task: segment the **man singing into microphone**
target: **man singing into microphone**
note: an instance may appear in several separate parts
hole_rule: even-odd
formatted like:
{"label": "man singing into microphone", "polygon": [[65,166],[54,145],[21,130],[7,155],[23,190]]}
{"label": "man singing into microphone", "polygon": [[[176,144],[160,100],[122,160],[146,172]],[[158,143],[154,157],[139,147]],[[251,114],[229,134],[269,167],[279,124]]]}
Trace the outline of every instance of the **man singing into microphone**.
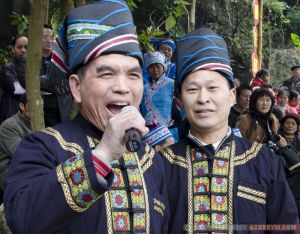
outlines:
{"label": "man singing into microphone", "polygon": [[79,113],[74,120],[34,133],[22,141],[11,163],[7,180],[4,198],[7,221],[13,233],[121,233],[167,233],[168,208],[167,195],[161,158],[154,158],[154,150],[142,145],[141,149],[136,153],[130,153],[126,150],[124,136],[128,129],[136,129],[142,137],[148,133],[144,120],[137,109],[142,98],[143,84],[141,68],[143,61],[130,11],[125,2],[117,0],[106,0],[82,6],[71,11],[67,16],[58,34],[52,60],[58,69],[69,75],[69,82],[72,94],[79,107]]}

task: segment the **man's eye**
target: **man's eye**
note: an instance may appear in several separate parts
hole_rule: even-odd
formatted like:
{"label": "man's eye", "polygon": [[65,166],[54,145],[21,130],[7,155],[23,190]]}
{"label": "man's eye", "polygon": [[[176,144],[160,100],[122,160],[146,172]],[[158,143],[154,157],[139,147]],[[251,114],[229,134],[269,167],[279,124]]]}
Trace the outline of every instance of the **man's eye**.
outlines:
{"label": "man's eye", "polygon": [[214,86],[211,86],[207,88],[211,91],[217,90],[216,89],[219,87]]}
{"label": "man's eye", "polygon": [[111,73],[102,73],[101,75],[100,73],[98,77],[102,78],[106,79],[104,78],[109,78],[113,76],[113,74]]}
{"label": "man's eye", "polygon": [[141,75],[137,73],[130,73],[129,76],[130,79],[140,79],[141,77]]}
{"label": "man's eye", "polygon": [[195,88],[189,88],[188,87],[187,92],[196,92],[198,90]]}

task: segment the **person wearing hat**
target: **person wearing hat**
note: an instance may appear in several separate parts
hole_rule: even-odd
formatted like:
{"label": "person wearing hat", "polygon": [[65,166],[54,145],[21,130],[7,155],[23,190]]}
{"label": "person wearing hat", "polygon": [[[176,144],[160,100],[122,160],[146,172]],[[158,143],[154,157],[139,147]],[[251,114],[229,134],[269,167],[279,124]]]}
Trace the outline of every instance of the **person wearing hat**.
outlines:
{"label": "person wearing hat", "polygon": [[[232,71],[226,43],[224,39],[208,28],[200,28],[183,37],[177,44],[177,76],[181,100],[183,104],[190,127],[189,132],[186,138],[171,146],[161,150],[161,154],[169,164],[165,164],[166,178],[170,193],[169,194],[171,221],[169,233],[242,233],[233,225],[244,224],[297,224],[298,220],[296,205],[286,180],[280,158],[268,148],[258,143],[252,142],[240,137],[236,136],[228,125],[228,118],[230,109],[235,103],[235,91]],[[247,231],[247,227],[252,227],[244,225],[242,231]]]}
{"label": "person wearing hat", "polygon": [[158,148],[174,143],[174,140],[178,140],[176,128],[170,129],[174,122],[171,118],[171,112],[172,106],[174,85],[174,81],[166,76],[165,71],[166,70],[165,55],[162,53],[157,51],[155,52],[149,52],[144,55],[144,59],[147,70],[150,75],[148,82],[144,86],[143,98],[140,107],[140,111],[146,122],[146,126],[149,128],[150,132],[144,137],[144,141],[148,143],[151,146]]}
{"label": "person wearing hat", "polygon": [[69,12],[58,33],[52,59],[58,70],[69,74],[69,83],[72,94],[79,107],[79,113],[73,120],[33,133],[22,140],[12,160],[7,177],[4,195],[4,203],[7,221],[13,233],[154,233],[168,233],[167,226],[169,207],[161,157],[154,157],[155,151],[148,145],[143,144],[137,152],[128,152],[125,146],[125,133],[133,127],[143,137],[149,131],[138,109],[143,94],[143,84],[141,72],[143,60],[130,10],[125,2],[120,0],[105,0],[81,6]]}
{"label": "person wearing hat", "polygon": [[285,86],[289,88],[289,90],[296,90],[296,86],[300,81],[300,65],[296,65],[291,67],[292,75],[289,79],[284,80],[282,86]]}
{"label": "person wearing hat", "polygon": [[166,67],[167,65],[165,72],[167,77],[172,78],[170,79],[175,79],[176,73],[176,64],[172,62],[172,58],[174,53],[176,49],[176,46],[173,40],[171,39],[162,39],[158,44],[158,45],[157,49],[165,55],[166,59]]}

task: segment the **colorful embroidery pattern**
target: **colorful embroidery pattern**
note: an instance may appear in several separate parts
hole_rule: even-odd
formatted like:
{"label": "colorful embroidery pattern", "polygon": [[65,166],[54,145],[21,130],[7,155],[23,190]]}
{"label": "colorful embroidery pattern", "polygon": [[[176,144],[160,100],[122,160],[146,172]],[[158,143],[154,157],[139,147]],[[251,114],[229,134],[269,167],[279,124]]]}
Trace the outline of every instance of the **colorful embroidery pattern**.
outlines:
{"label": "colorful embroidery pattern", "polygon": [[206,193],[210,191],[209,182],[209,178],[207,177],[203,177],[199,178],[194,178],[194,193]]}
{"label": "colorful embroidery pattern", "polygon": [[90,206],[98,199],[99,195],[92,190],[84,163],[84,161],[81,154],[79,154],[72,157],[63,164],[61,168],[65,178],[69,186],[70,192],[71,195],[73,199],[78,206],[83,208],[87,208]]}
{"label": "colorful embroidery pattern", "polygon": [[[190,150],[191,166],[191,173],[193,188],[191,195],[194,199],[190,200],[193,202],[193,211],[192,216],[194,232],[198,231],[212,233],[220,233],[227,230],[228,222],[228,187],[229,163],[231,148],[230,146],[225,146],[218,151],[213,157],[207,157],[207,155],[202,148],[196,149],[195,148]],[[211,158],[212,162],[207,158]]]}
{"label": "colorful embroidery pattern", "polygon": [[112,213],[113,219],[113,229],[117,231],[129,231],[131,230],[130,225],[129,213],[127,212],[114,212]]}
{"label": "colorful embroidery pattern", "polygon": [[86,23],[80,22],[82,23],[74,23],[69,25],[67,32],[67,39],[69,43],[75,40],[79,40],[80,39],[84,40],[89,39],[93,39],[100,36],[108,31],[114,27],[111,26],[94,24],[92,23]]}
{"label": "colorful embroidery pattern", "polygon": [[[112,165],[112,169],[114,173],[114,178],[112,186],[109,192],[108,190],[110,203],[112,220],[113,232],[114,233],[131,231],[141,233],[146,233],[147,228],[146,215],[147,210],[146,203],[146,193],[145,195],[143,180],[140,167],[139,167],[137,158],[136,154],[132,153],[128,153],[123,156],[123,158],[118,161],[114,161]],[[132,224],[132,227],[129,225]]]}

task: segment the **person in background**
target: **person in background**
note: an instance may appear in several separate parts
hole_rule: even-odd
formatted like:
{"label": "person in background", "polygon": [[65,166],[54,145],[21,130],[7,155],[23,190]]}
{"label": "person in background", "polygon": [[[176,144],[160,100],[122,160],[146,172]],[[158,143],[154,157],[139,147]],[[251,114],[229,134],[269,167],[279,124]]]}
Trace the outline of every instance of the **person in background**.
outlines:
{"label": "person in background", "polygon": [[40,73],[41,88],[41,92],[43,99],[44,103],[43,104],[45,125],[46,127],[53,126],[59,123],[69,120],[69,116],[71,111],[72,99],[69,88],[69,85],[66,77],[55,73],[52,68],[51,61],[53,49],[54,39],[52,33],[52,28],[49,24],[44,24],[42,40],[42,50],[43,54]]}
{"label": "person in background", "polygon": [[16,36],[12,41],[12,52],[14,56],[12,63],[5,64],[2,68],[0,72],[0,86],[2,90],[2,93],[0,101],[0,124],[6,119],[15,114],[18,110],[18,95],[25,94],[25,72],[26,58],[28,43],[28,38],[25,36]]}
{"label": "person in background", "polygon": [[269,83],[270,81],[270,73],[269,71],[265,69],[260,69],[262,70],[259,70],[256,74],[255,78],[252,80],[251,85],[253,87],[262,87]]}
{"label": "person in background", "polygon": [[5,120],[0,126],[0,190],[4,190],[4,182],[10,163],[15,151],[21,140],[25,136],[32,132],[30,122],[30,117],[26,94],[24,94],[19,96],[18,100],[19,104],[19,111],[14,115]]}
{"label": "person in background", "polygon": [[[242,233],[246,232],[232,229],[234,225],[245,224],[298,224],[297,210],[293,196],[287,183],[279,157],[266,147],[262,145],[234,135],[228,124],[229,109],[235,104],[235,91],[232,71],[226,43],[224,39],[208,28],[201,28],[184,36],[177,44],[177,79],[179,83],[181,98],[190,125],[190,129],[187,137],[175,144],[161,150],[161,155],[165,160],[166,183],[168,184],[171,219],[169,233]],[[288,233],[297,233],[292,231]]]}
{"label": "person in background", "polygon": [[293,146],[300,158],[300,137],[298,132],[299,124],[299,118],[297,114],[291,113],[289,113],[285,115],[285,116],[280,122],[280,128],[279,132],[287,141],[287,142]]}
{"label": "person in background", "polygon": [[283,85],[281,86],[287,86],[290,91],[292,90],[296,90],[296,86],[300,81],[300,65],[296,65],[291,67],[292,74],[290,78],[283,81]]}
{"label": "person in background", "polygon": [[275,103],[274,97],[268,89],[264,88],[260,88],[254,90],[251,96],[249,106],[249,112],[243,115],[240,115],[237,120],[236,126],[240,131],[243,137],[247,139],[261,143],[265,143],[265,144],[269,142],[272,135],[277,134],[280,125],[278,120],[272,112],[272,109]]}
{"label": "person in background", "polygon": [[176,64],[172,62],[172,58],[174,53],[176,49],[176,46],[173,40],[171,39],[164,39],[160,41],[158,45],[158,49],[157,50],[161,52],[165,55],[166,61],[166,71],[165,69],[166,76],[174,80],[176,75]]}
{"label": "person in background", "polygon": [[288,105],[290,97],[290,92],[287,90],[279,90],[278,92],[276,105],[282,112],[283,114],[283,118],[286,114],[295,113],[293,114],[298,114],[297,109]]}
{"label": "person in background", "polygon": [[289,148],[288,149],[289,151],[285,153],[285,151],[279,152],[291,160],[285,160],[287,165],[286,176],[289,184],[294,196],[298,210],[298,214],[300,214],[300,189],[299,185],[300,173],[300,137],[298,132],[299,124],[299,118],[297,114],[288,114],[280,121],[281,125],[279,132],[286,140],[288,143]]}
{"label": "person in background", "polygon": [[233,128],[235,127],[238,116],[242,115],[243,114],[247,111],[249,107],[249,103],[252,92],[252,87],[249,85],[241,85],[236,88],[236,104],[232,107],[231,108],[228,121],[229,121],[229,126]]}
{"label": "person in background", "polygon": [[174,81],[166,76],[165,71],[166,69],[165,56],[163,53],[156,51],[158,52],[149,52],[144,55],[145,65],[150,76],[149,81],[145,84],[144,89],[143,98],[140,107],[140,111],[146,122],[146,125],[150,130],[149,134],[144,137],[145,142],[147,142],[150,146],[158,148],[166,146],[171,144],[178,139],[176,128],[172,129],[173,121],[171,117],[171,111],[173,98],[174,88]]}
{"label": "person in background", "polygon": [[300,93],[299,95],[298,91],[294,90],[291,90],[290,93],[289,104],[288,102],[289,107],[296,109],[296,110],[298,114],[299,117],[300,115]]}
{"label": "person in background", "polygon": [[68,74],[71,92],[79,108],[79,113],[74,119],[29,135],[22,140],[15,153],[5,182],[4,201],[7,222],[13,233],[68,233],[72,234],[93,233],[153,233],[157,234],[168,233],[169,207],[165,177],[161,158],[155,156],[155,151],[148,145],[142,144],[138,152],[127,152],[125,132],[133,128],[143,137],[150,130],[145,126],[145,122],[138,109],[142,98],[143,90],[142,70],[143,59],[137,39],[136,28],[133,22],[131,11],[125,1],[117,0],[106,0],[84,5],[69,11],[59,31],[53,54],[53,62],[57,70]]}

